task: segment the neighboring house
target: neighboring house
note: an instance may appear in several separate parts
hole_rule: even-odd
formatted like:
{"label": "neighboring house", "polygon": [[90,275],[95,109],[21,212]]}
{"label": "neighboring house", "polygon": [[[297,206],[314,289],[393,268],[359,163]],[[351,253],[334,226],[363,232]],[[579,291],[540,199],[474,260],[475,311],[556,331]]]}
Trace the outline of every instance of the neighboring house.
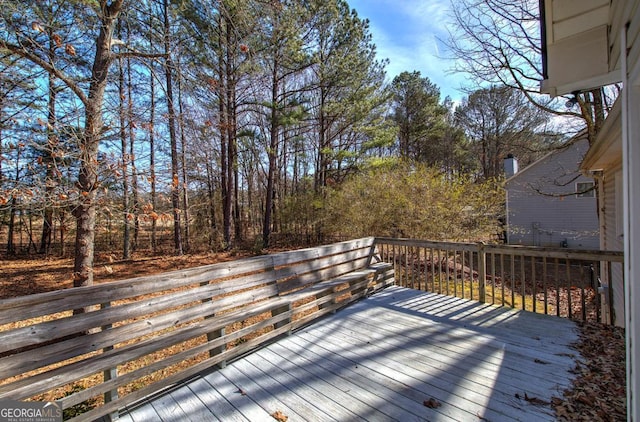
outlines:
{"label": "neighboring house", "polygon": [[[583,167],[598,174],[602,178],[601,193],[604,197],[600,212],[602,244],[609,248],[624,247],[624,294],[619,294],[618,302],[624,302],[623,324],[625,328],[627,355],[627,413],[629,421],[640,421],[640,308],[640,0],[540,0],[544,81],[541,87],[543,92],[555,96],[584,91],[614,83],[621,83],[623,88],[618,102],[584,160]],[[610,286],[619,290],[619,281],[612,278]],[[613,304],[622,311],[622,303]]]}
{"label": "neighboring house", "polygon": [[[599,229],[594,179],[580,174],[579,167],[582,159],[589,147],[588,139],[582,134],[575,137],[560,148],[555,150],[507,179],[505,184],[506,196],[506,243],[517,245],[566,247],[576,249],[600,249]],[[505,170],[508,176],[513,170],[513,158],[508,157],[505,161]]]}

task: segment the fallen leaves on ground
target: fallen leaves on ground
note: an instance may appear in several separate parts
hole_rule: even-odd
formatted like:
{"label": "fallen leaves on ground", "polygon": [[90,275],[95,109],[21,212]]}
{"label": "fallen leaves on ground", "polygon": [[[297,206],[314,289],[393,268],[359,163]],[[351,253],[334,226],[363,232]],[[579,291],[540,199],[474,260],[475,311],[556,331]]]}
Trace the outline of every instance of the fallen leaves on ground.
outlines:
{"label": "fallen leaves on ground", "polygon": [[[0,268],[2,268],[2,277],[0,277],[0,299],[64,289],[72,287],[73,262],[72,258],[30,258],[21,259],[0,260]],[[118,260],[114,254],[100,253],[96,254],[96,264],[94,268],[94,280],[96,284],[135,277],[197,266],[229,261],[251,255],[245,252],[204,253],[176,256],[165,255],[151,256],[142,252],[137,252],[133,258],[128,260]]]}
{"label": "fallen leaves on ground", "polygon": [[562,397],[553,397],[552,403],[559,421],[626,421],[626,372],[625,363],[626,359],[624,330],[620,328],[591,323],[580,323],[580,340],[572,346],[582,355],[573,372],[576,376],[570,389],[564,391]]}

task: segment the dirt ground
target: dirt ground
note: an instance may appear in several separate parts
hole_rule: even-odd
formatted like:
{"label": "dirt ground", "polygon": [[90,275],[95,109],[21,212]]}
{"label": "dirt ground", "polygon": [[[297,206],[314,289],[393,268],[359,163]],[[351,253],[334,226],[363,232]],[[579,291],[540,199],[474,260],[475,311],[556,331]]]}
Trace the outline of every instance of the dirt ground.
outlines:
{"label": "dirt ground", "polygon": [[[625,390],[625,354],[624,331],[618,328],[588,323],[580,323],[580,340],[575,346],[582,356],[582,360],[576,364],[574,371],[576,377],[572,389],[553,399],[553,406],[559,421],[626,421]],[[43,259],[0,260],[0,299],[72,287],[72,271],[73,261],[69,259]],[[129,260],[118,260],[115,255],[101,254],[96,257],[95,272],[95,282],[100,283],[131,278],[144,275],[238,259],[250,255],[242,252],[227,252],[177,256],[145,256],[139,255]]]}
{"label": "dirt ground", "polygon": [[582,356],[582,360],[577,363],[573,371],[576,377],[573,382],[573,389],[563,392],[563,396],[554,398],[552,403],[559,421],[578,421],[626,421],[626,370],[625,365],[626,359],[624,330],[618,327],[613,327],[592,323],[579,323],[580,331],[580,339],[574,346]]}
{"label": "dirt ground", "polygon": [[[47,258],[30,259],[0,260],[0,299],[43,292],[72,287],[73,265],[73,259]],[[226,252],[224,253],[212,253],[177,256],[146,256],[139,254],[128,260],[119,260],[114,254],[99,254],[96,258],[94,268],[94,283],[100,283],[130,278],[180,269],[228,261],[241,258],[250,255],[244,252]]]}

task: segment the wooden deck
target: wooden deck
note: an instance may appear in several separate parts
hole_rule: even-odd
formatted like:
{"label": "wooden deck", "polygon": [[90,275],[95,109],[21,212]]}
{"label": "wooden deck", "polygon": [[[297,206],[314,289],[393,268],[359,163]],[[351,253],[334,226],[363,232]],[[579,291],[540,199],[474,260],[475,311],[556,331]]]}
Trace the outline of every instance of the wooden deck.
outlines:
{"label": "wooden deck", "polygon": [[[120,416],[122,421],[275,421],[270,415],[277,411],[288,417],[288,421],[406,421],[417,420],[440,421],[534,421],[555,420],[548,402],[570,384],[577,352],[568,346],[577,339],[576,325],[568,320],[498,307],[394,286],[354,304],[295,333],[230,364],[222,370],[203,374],[162,394],[149,398]],[[430,408],[423,403],[430,399],[440,407]]]}

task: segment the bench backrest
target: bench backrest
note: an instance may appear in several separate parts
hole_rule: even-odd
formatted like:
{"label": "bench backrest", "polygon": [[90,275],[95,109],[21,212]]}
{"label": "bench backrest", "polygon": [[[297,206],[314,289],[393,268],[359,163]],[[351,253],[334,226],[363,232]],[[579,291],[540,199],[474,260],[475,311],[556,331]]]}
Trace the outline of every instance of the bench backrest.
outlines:
{"label": "bench backrest", "polygon": [[[114,282],[8,299],[0,301],[0,398],[47,400],[59,400],[70,416],[77,407],[96,407],[91,411],[79,415],[77,420],[89,420],[110,413],[155,391],[247,351],[296,327],[296,314],[305,312],[305,322],[309,319],[308,312],[325,313],[320,304],[327,304],[327,298],[317,298],[294,309],[285,299],[287,295],[305,288],[367,267],[374,255],[373,238],[365,238],[325,246],[261,256]],[[77,313],[73,310],[94,307],[89,312]]]}

